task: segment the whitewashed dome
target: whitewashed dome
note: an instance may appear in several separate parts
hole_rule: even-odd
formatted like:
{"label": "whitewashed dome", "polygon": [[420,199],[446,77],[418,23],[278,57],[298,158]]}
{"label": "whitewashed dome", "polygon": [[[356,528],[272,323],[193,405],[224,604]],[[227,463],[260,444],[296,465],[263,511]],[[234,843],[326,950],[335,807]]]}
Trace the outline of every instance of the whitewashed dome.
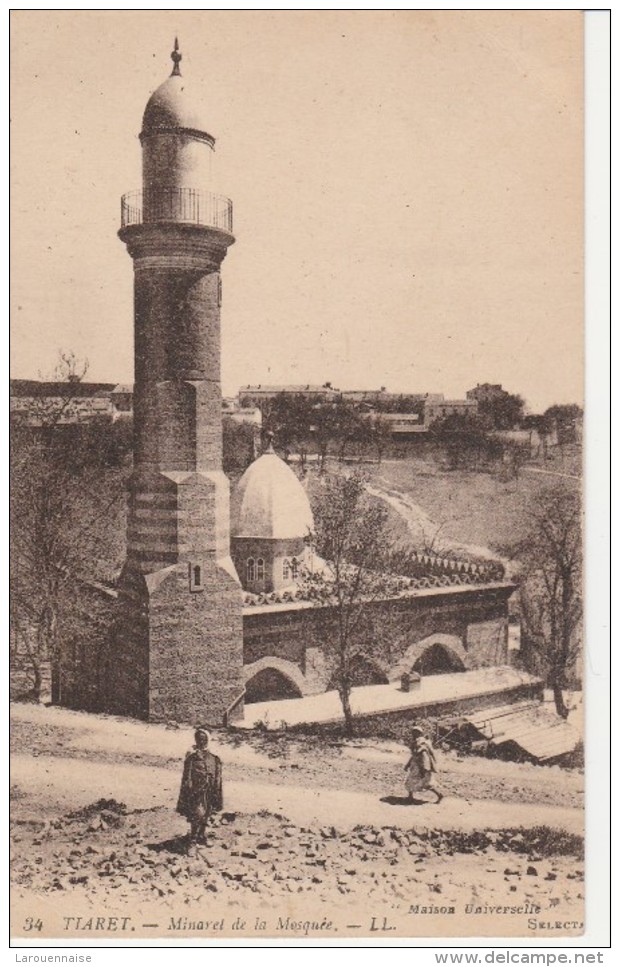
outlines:
{"label": "whitewashed dome", "polygon": [[233,517],[231,531],[233,537],[279,539],[306,538],[314,529],[313,517],[307,494],[294,472],[274,451],[272,445],[250,465],[241,478],[235,491],[233,503]]}
{"label": "whitewashed dome", "polygon": [[202,133],[211,140],[203,113],[203,106],[186,83],[180,72],[179,64],[182,56],[178,50],[178,42],[175,37],[175,48],[171,55],[174,65],[173,72],[154,92],[149,99],[144,112],[142,126],[143,134],[179,129],[192,131],[197,134]]}

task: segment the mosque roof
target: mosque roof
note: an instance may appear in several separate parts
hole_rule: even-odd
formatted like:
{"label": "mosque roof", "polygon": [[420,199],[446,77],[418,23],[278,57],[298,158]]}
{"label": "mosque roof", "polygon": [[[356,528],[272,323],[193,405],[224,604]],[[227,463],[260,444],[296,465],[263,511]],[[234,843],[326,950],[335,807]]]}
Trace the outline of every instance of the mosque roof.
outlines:
{"label": "mosque roof", "polygon": [[181,74],[179,66],[181,55],[178,50],[178,43],[175,38],[175,48],[171,55],[174,65],[172,73],[154,92],[147,103],[143,117],[142,128],[143,134],[159,130],[182,129],[203,133],[209,140],[213,140],[209,134],[204,118],[202,104],[197,102]]}
{"label": "mosque roof", "polygon": [[268,450],[250,465],[241,478],[235,491],[233,505],[232,536],[277,539],[285,539],[305,537],[314,530],[313,516],[306,491],[293,471],[269,446]]}

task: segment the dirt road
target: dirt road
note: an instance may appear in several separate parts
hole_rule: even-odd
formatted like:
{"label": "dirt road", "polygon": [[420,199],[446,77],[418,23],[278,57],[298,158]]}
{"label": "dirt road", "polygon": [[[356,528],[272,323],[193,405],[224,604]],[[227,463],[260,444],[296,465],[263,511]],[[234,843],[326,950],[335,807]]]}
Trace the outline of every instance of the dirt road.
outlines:
{"label": "dirt road", "polygon": [[[547,825],[576,834],[583,832],[582,812],[575,808],[507,803],[495,801],[467,800],[446,796],[439,806],[431,802],[417,806],[400,803],[397,795],[378,797],[372,794],[315,787],[311,789],[296,785],[277,786],[264,782],[229,780],[226,784],[226,806],[235,812],[253,813],[263,810],[279,813],[298,825],[319,825],[330,824],[339,830],[351,829],[364,823],[408,829],[439,829],[478,830],[484,814],[484,829],[496,830],[520,826]],[[130,810],[173,807],[178,792],[179,770],[148,765],[97,762],[63,756],[36,756],[15,755],[12,760],[12,780],[27,798],[34,818],[45,813],[52,816],[83,807],[101,798],[114,799],[125,802]],[[21,806],[20,812],[25,819],[25,809]]]}
{"label": "dirt road", "polygon": [[[580,932],[583,917],[581,775],[481,760],[451,761],[441,777],[449,792],[441,804],[404,805],[402,783],[403,748],[396,743],[335,741],[249,735],[218,735],[213,741],[225,767],[225,811],[210,829],[208,845],[187,856],[184,819],[174,812],[182,758],[192,736],[185,731],[57,709],[17,706],[13,713],[12,830],[13,933],[22,937],[32,910],[38,910],[42,936],[77,936],[100,920],[110,934],[109,917],[119,917],[141,936],[217,936],[232,930],[233,916],[253,917],[246,929],[270,936],[299,936],[309,916],[341,933],[353,922],[366,932],[385,917],[394,928],[392,936],[527,935]],[[456,794],[456,788],[474,790],[478,796]],[[497,905],[520,914],[496,914]]]}

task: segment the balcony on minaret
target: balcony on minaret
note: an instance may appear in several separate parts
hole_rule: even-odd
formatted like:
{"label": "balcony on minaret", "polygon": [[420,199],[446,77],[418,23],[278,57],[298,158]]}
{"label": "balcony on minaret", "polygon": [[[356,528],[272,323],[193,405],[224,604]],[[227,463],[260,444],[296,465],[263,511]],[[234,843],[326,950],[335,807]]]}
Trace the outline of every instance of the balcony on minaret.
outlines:
{"label": "balcony on minaret", "polygon": [[123,195],[121,201],[121,229],[144,224],[181,224],[213,228],[233,234],[233,208],[231,200],[222,195],[186,187],[156,187],[145,190],[134,190]]}

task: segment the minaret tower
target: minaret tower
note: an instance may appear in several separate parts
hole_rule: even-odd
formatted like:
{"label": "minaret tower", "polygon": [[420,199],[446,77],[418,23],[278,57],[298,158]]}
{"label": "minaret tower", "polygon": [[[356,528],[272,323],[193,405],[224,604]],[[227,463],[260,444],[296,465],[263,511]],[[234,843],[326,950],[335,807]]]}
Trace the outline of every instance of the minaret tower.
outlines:
{"label": "minaret tower", "polygon": [[180,69],[181,55],[175,38],[172,75],[152,94],[145,109],[142,127],[143,189],[123,196],[121,236],[134,263],[135,367],[134,406],[134,467],[130,488],[126,562],[119,582],[119,617],[108,675],[110,686],[107,703],[109,710],[148,719],[218,724],[241,713],[243,645],[240,585],[229,552],[229,484],[222,470],[220,347],[221,264],[233,240],[231,200],[210,192],[214,140],[192,102]]}

